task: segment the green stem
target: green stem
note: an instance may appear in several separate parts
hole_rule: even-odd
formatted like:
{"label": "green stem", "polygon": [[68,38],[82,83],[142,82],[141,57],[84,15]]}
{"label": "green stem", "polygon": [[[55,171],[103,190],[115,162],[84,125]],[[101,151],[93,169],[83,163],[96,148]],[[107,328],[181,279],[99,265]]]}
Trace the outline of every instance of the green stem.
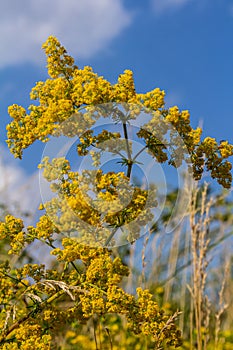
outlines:
{"label": "green stem", "polygon": [[132,162],[136,162],[135,161],[137,158],[148,146],[144,146],[134,157],[132,161]]}
{"label": "green stem", "polygon": [[132,170],[133,161],[132,160],[130,149],[128,135],[127,127],[126,122],[123,122],[123,127],[124,135],[126,143],[127,154],[128,158],[128,162],[127,177],[130,178]]}
{"label": "green stem", "polygon": [[5,338],[23,323],[28,320],[31,316],[37,312],[41,311],[43,307],[44,307],[49,303],[50,303],[60,296],[66,293],[62,290],[61,290],[41,303],[40,305],[37,304],[34,310],[31,311],[27,314],[12,325],[9,329],[5,331],[0,339],[0,344],[2,344],[6,341]]}
{"label": "green stem", "polygon": [[[30,317],[35,315],[35,313],[37,313],[43,310],[43,308],[50,304],[55,300],[66,293],[64,290],[60,290],[39,304],[36,305],[34,309],[27,314],[12,325],[9,329],[4,332],[0,339],[0,345],[4,343],[5,343],[6,339],[7,336],[11,333],[23,323],[29,319]],[[102,291],[103,294],[107,295],[107,292],[103,290],[97,286],[91,283],[87,283],[89,284],[87,285],[98,289]],[[82,283],[80,284],[85,286],[85,283]]]}
{"label": "green stem", "polygon": [[[70,262],[73,267],[78,273],[80,276],[81,274],[81,273],[77,267],[72,260],[71,262]],[[56,248],[52,243],[52,242],[45,241],[45,243],[49,246],[54,249],[56,249]]]}
{"label": "green stem", "polygon": [[6,273],[2,272],[3,275],[13,280],[18,282],[19,283],[20,283],[26,287],[26,288],[29,286],[20,279],[14,277]]}
{"label": "green stem", "polygon": [[113,230],[105,242],[105,246],[107,246],[110,242],[114,236],[118,228],[117,228]]}
{"label": "green stem", "polygon": [[[127,155],[128,159],[127,160],[127,166],[128,166],[127,170],[127,174],[126,176],[130,179],[131,174],[132,170],[133,162],[130,150],[130,148],[128,134],[126,122],[124,120],[123,125],[123,130],[126,143]],[[110,242],[114,236],[117,231],[117,228],[113,230],[105,242],[106,247]]]}

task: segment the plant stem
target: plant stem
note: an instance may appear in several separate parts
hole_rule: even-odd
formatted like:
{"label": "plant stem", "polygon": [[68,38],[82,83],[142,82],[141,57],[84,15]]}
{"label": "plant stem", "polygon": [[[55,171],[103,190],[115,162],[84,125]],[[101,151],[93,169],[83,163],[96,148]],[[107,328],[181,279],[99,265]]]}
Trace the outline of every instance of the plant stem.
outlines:
{"label": "plant stem", "polygon": [[134,157],[132,161],[135,162],[135,161],[140,154],[148,147],[146,146],[145,146],[139,151],[138,152]]}
{"label": "plant stem", "polygon": [[[123,130],[126,143],[127,155],[128,159],[127,160],[127,167],[128,165],[127,171],[127,175],[126,175],[130,180],[130,176],[131,176],[133,162],[130,150],[130,148],[128,136],[127,126],[125,120],[123,123]],[[114,236],[117,231],[117,229],[114,229],[107,239],[105,243],[106,247],[108,245]]]}
{"label": "plant stem", "polygon": [[107,246],[110,242],[114,236],[118,228],[117,228],[113,230],[111,234],[110,234],[105,242],[105,246]]}
{"label": "plant stem", "polygon": [[124,135],[126,143],[127,154],[128,158],[128,162],[127,177],[130,178],[133,163],[131,155],[129,143],[128,134],[126,122],[123,122],[123,127]]}
{"label": "plant stem", "polygon": [[63,290],[60,290],[60,291],[50,297],[44,301],[39,305],[35,306],[37,307],[37,310],[35,309],[31,311],[27,314],[12,325],[9,329],[5,331],[0,339],[0,344],[2,344],[5,342],[5,338],[17,328],[24,322],[30,318],[36,311],[43,310],[41,309],[65,293]]}

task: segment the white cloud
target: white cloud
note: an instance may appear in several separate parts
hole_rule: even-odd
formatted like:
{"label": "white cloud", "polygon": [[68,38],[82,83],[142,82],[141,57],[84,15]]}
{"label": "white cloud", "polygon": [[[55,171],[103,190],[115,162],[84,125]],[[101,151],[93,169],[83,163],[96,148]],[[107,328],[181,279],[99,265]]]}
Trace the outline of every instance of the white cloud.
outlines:
{"label": "white cloud", "polygon": [[88,57],[99,52],[107,46],[110,41],[118,35],[131,23],[132,15],[123,7],[123,0],[39,0],[11,0],[5,1],[1,0],[0,5],[0,46],[1,50],[0,63],[0,68],[10,64],[15,64],[27,62],[40,62],[43,56],[40,48],[42,43],[46,40],[49,35],[55,35],[63,44],[73,56],[82,57]]}
{"label": "white cloud", "polygon": [[156,14],[160,14],[171,10],[176,10],[181,8],[187,4],[188,3],[192,1],[193,0],[153,0],[153,8]]}
{"label": "white cloud", "polygon": [[40,201],[40,191],[39,186],[38,171],[33,175],[27,175],[21,167],[6,159],[3,155],[7,152],[5,148],[1,147],[0,168],[0,204],[6,206],[10,212],[13,212],[13,214],[18,215],[23,212],[27,212],[31,214],[28,220],[33,220],[33,217],[37,211],[38,206]]}

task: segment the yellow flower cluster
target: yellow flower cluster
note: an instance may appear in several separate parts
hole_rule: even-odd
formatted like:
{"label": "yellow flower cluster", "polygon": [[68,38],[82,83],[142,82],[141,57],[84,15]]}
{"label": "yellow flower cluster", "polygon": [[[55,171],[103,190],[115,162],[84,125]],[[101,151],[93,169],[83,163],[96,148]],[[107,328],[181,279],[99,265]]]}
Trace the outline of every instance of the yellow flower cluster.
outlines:
{"label": "yellow flower cluster", "polygon": [[167,161],[168,157],[165,151],[166,151],[166,141],[162,142],[161,140],[163,140],[163,136],[157,137],[157,132],[156,135],[155,134],[147,130],[148,128],[148,124],[146,128],[139,129],[141,130],[136,135],[140,138],[144,138],[146,145],[147,148],[150,152],[156,159],[158,162],[162,163],[166,161]]}
{"label": "yellow flower cluster", "polygon": [[222,142],[218,145],[217,141],[213,138],[207,137],[200,143],[195,151],[192,155],[193,172],[195,179],[200,179],[205,167],[211,173],[212,178],[216,178],[221,185],[226,188],[230,188],[232,181],[232,173],[231,175],[232,164],[225,159],[233,155],[233,146],[226,141]]}
{"label": "yellow flower cluster", "polygon": [[164,101],[165,93],[162,89],[162,92],[159,88],[155,88],[155,89],[151,91],[144,94],[138,94],[137,97],[137,102],[138,102],[143,106],[149,109],[150,110],[155,111],[164,107],[165,102]]}
{"label": "yellow flower cluster", "polygon": [[103,292],[95,287],[94,288],[90,288],[89,291],[88,295],[80,295],[80,299],[82,307],[83,316],[88,319],[89,318],[96,314],[99,315],[105,314],[106,312],[105,302],[103,296]]}
{"label": "yellow flower cluster", "polygon": [[182,344],[180,331],[175,327],[174,320],[168,323],[169,316],[165,315],[164,310],[160,309],[157,303],[152,300],[152,296],[148,290],[142,290],[142,288],[137,288],[137,292],[138,296],[135,307],[138,310],[136,315],[129,315],[128,318],[129,322],[129,326],[136,334],[141,333],[148,335],[152,335],[157,344],[157,346],[165,343],[166,345],[178,347]]}
{"label": "yellow flower cluster", "polygon": [[0,267],[0,292],[1,290],[0,299],[0,305],[7,305],[11,300],[14,296],[14,284],[12,280],[6,275],[6,268],[4,268],[5,266],[1,264]]}
{"label": "yellow flower cluster", "polygon": [[[183,141],[189,152],[192,152],[198,144],[200,142],[200,138],[202,133],[202,129],[201,128],[193,129],[190,125],[190,116],[189,111],[185,110],[183,111],[179,111],[179,108],[176,106],[170,108],[167,112],[166,117],[165,119],[174,126],[176,131],[177,131],[179,136],[178,142],[179,144],[181,139]],[[177,136],[175,134],[175,138],[170,137],[172,138],[171,139],[172,146],[176,146],[177,142],[176,141]]]}
{"label": "yellow flower cluster", "polygon": [[97,73],[94,73],[91,67],[86,66],[83,69],[75,70],[73,75],[72,84],[72,89],[71,98],[76,108],[78,108],[84,105],[93,105],[105,103],[110,101],[111,97],[111,92],[112,88],[110,83],[102,77],[98,77]]}
{"label": "yellow flower cluster", "polygon": [[[7,126],[8,134],[8,144],[13,154],[17,157],[22,157],[22,149],[26,148],[37,139],[46,142],[49,135],[54,134],[64,120],[68,120],[74,113],[78,113],[79,109],[87,106],[98,105],[102,103],[113,102],[125,102],[143,105],[148,108],[155,109],[161,108],[164,104],[164,92],[159,89],[155,89],[148,93],[144,94],[136,94],[134,85],[133,74],[129,69],[120,75],[117,84],[112,85],[107,81],[93,72],[91,67],[84,67],[84,69],[79,69],[75,66],[72,58],[68,56],[64,47],[53,37],[49,37],[43,47],[47,56],[48,64],[48,72],[52,79],[49,79],[44,82],[38,82],[32,90],[30,95],[31,99],[39,100],[39,105],[33,105],[29,106],[30,114],[26,114],[26,110],[20,106],[14,105],[9,108],[9,114],[15,120]],[[86,119],[86,126],[91,126],[94,115],[86,113],[81,113],[81,119]],[[85,122],[83,126],[79,131],[85,131]],[[141,110],[135,112],[135,108],[132,108],[136,114]],[[104,115],[103,109],[99,112]],[[76,121],[76,125],[81,124]]]}
{"label": "yellow flower cluster", "polygon": [[59,248],[55,248],[51,253],[51,254],[56,255],[58,260],[68,261],[69,262],[77,260],[82,260],[85,265],[91,263],[89,262],[105,252],[105,249],[100,247],[94,247],[80,243],[71,238],[63,238],[62,243],[64,249]]}
{"label": "yellow flower cluster", "polygon": [[22,220],[11,215],[7,215],[5,218],[5,222],[0,222],[0,239],[5,239],[6,237],[9,241],[11,248],[8,253],[11,254],[19,254],[23,248],[25,243],[25,233],[23,232],[24,226],[23,222]]}
{"label": "yellow flower cluster", "polygon": [[[97,135],[98,136],[93,136],[93,130],[87,130],[80,138],[80,142],[77,146],[77,150],[79,155],[83,156],[89,153],[87,149],[91,146],[102,149],[104,146],[104,150],[106,151],[108,150],[106,146],[106,144],[107,144],[109,148],[109,143],[106,141],[112,140],[116,140],[117,138],[117,144],[115,141],[114,145],[114,149],[119,143],[120,133],[113,133],[106,130],[104,130]],[[113,151],[113,149],[110,150]]]}
{"label": "yellow flower cluster", "polygon": [[[17,330],[14,335],[16,340],[17,341],[12,344],[11,342],[7,345],[5,343],[2,349],[13,349],[34,350],[36,349],[41,350],[50,350],[51,348],[51,336],[49,335],[43,334],[43,332],[40,326],[36,324],[37,325],[34,325],[29,323],[24,325],[19,326]],[[9,348],[8,345],[9,345],[11,346]]]}
{"label": "yellow flower cluster", "polygon": [[51,164],[49,161],[49,157],[44,157],[41,164],[37,165],[39,169],[43,169],[43,177],[48,181],[58,180],[64,176],[65,173],[66,175],[69,169],[70,171],[70,166],[69,161],[64,158],[64,157],[52,159]]}
{"label": "yellow flower cluster", "polygon": [[[138,187],[133,187],[129,182],[129,178],[125,176],[123,172],[109,172],[105,174],[101,170],[77,172],[70,171],[70,164],[63,158],[55,159],[50,163],[47,157],[40,166],[44,171],[44,176],[47,180],[52,182],[51,189],[57,193],[57,197],[46,203],[44,203],[42,208],[45,208],[54,225],[58,231],[67,233],[78,232],[80,239],[91,244],[100,244],[104,245],[111,233],[113,227],[117,228],[128,224],[129,238],[132,241],[137,238],[142,227],[146,225],[154,217],[151,209],[157,206],[157,202],[155,199],[155,189],[143,190]],[[48,237],[53,233],[46,228]],[[42,238],[47,233],[40,233]],[[91,190],[92,196],[88,194]],[[52,223],[49,224],[52,229]]]}
{"label": "yellow flower cluster", "polygon": [[109,286],[109,287],[107,291],[107,302],[106,306],[109,313],[125,314],[127,316],[134,307],[134,300],[135,302],[134,296],[127,293],[121,288],[115,285]]}
{"label": "yellow flower cluster", "polygon": [[67,54],[66,50],[54,36],[49,36],[47,40],[42,46],[47,56],[47,66],[49,75],[53,78],[58,78],[60,75],[64,76],[63,75],[67,78],[71,76],[73,72],[76,67],[74,67],[74,59],[70,56]]}
{"label": "yellow flower cluster", "polygon": [[[116,103],[129,103],[131,107],[126,107],[125,115],[115,110],[109,111],[117,121],[126,122],[129,118],[134,119],[140,112],[142,107],[152,112],[159,112],[165,122],[171,123],[179,135],[171,135],[170,143],[173,149],[169,158],[165,146],[161,145],[164,140],[160,138],[157,131],[156,135],[151,135],[149,130],[139,132],[138,136],[145,139],[146,145],[159,162],[167,161],[177,167],[182,163],[183,152],[178,140],[182,139],[191,157],[195,179],[199,178],[203,171],[203,166],[206,165],[207,170],[211,170],[212,165],[215,168],[211,174],[224,186],[229,187],[231,180],[229,163],[214,163],[210,160],[201,166],[200,153],[205,153],[205,157],[212,157],[212,151],[205,149],[212,146],[206,142],[202,144],[200,140],[202,131],[200,128],[194,129],[190,126],[190,116],[187,110],[180,112],[177,105],[166,110],[164,101],[165,93],[158,88],[144,94],[136,94],[132,71],[126,70],[120,75],[116,84],[112,85],[106,80],[93,72],[91,67],[85,67],[81,69],[74,65],[74,60],[67,54],[66,50],[55,37],[50,36],[43,46],[48,59],[48,71],[51,79],[36,84],[31,93],[31,98],[39,100],[39,105],[29,105],[29,115],[23,107],[15,105],[9,107],[9,114],[14,120],[7,126],[8,134],[8,145],[15,157],[22,157],[22,151],[37,139],[47,143],[50,135],[57,135],[61,133],[72,136],[86,132],[99,116],[109,116],[102,107],[97,114],[98,105],[109,102]],[[78,146],[79,153],[84,155],[88,152],[87,148],[95,141],[93,136],[87,134]],[[232,145],[222,143],[216,151],[225,159],[232,155]],[[154,130],[160,130],[161,126],[154,118]],[[97,166],[99,157],[94,155],[94,161]],[[224,171],[226,175],[226,180],[221,179]],[[68,121],[68,126],[63,124],[63,121]],[[92,107],[95,107],[95,113],[92,113]],[[113,152],[120,152],[113,147]],[[165,131],[161,131],[163,136]]]}
{"label": "yellow flower cluster", "polygon": [[[83,266],[82,273],[78,272],[77,267],[73,271],[61,274],[54,270],[46,270],[44,265],[32,264],[26,264],[21,268],[15,269],[14,276],[6,275],[7,265],[2,266],[1,289],[7,297],[1,301],[4,305],[11,304],[14,299],[18,306],[24,299],[26,303],[16,315],[20,323],[16,322],[8,334],[8,328],[3,330],[0,340],[3,344],[1,348],[8,349],[8,345],[13,349],[32,349],[34,345],[39,349],[51,349],[56,343],[56,337],[59,332],[66,332],[67,328],[63,322],[65,318],[68,324],[72,323],[75,330],[72,334],[73,344],[79,344],[80,339],[75,337],[80,326],[79,322],[85,323],[92,317],[106,317],[114,313],[126,316],[129,329],[135,333],[154,337],[160,328],[158,339],[162,341],[161,334],[164,334],[166,318],[161,310],[152,298],[148,291],[138,290],[138,300],[118,286],[124,276],[128,276],[129,270],[118,257],[112,259],[111,252],[105,248],[97,248],[82,244],[71,238],[63,238],[63,249],[57,248],[51,252],[57,256],[58,261],[63,261],[68,267],[70,263],[75,264],[82,262]],[[180,343],[180,336],[174,324],[164,337],[164,343],[175,344]],[[65,309],[60,309],[62,304],[56,301],[63,295]],[[128,338],[125,341],[128,345],[136,341],[134,337]],[[71,295],[74,301],[71,306],[66,300]],[[0,318],[6,318],[6,313],[4,309],[0,312]],[[28,313],[28,307],[33,308],[32,317]],[[116,335],[116,324],[113,322],[113,329]],[[103,337],[103,341],[107,342],[108,338]],[[135,324],[141,325],[136,330]],[[161,322],[163,329],[159,326]]]}
{"label": "yellow flower cluster", "polygon": [[[124,328],[124,344],[121,349],[162,348],[181,345],[181,335],[175,324],[177,313],[170,317],[159,306],[148,290],[137,289],[136,296],[125,292],[120,284],[129,271],[127,266],[106,247],[119,228],[127,235],[130,242],[139,237],[142,228],[153,219],[152,209],[157,205],[155,187],[150,185],[147,190],[131,185],[131,170],[137,160],[127,133],[128,127],[142,112],[151,116],[151,120],[136,133],[143,148],[137,154],[147,149],[160,163],[166,161],[178,167],[186,157],[184,149],[188,150],[195,179],[199,179],[205,169],[225,187],[231,187],[231,165],[227,159],[233,155],[233,146],[226,141],[220,143],[209,137],[201,141],[202,130],[191,128],[189,111],[180,111],[177,106],[165,110],[164,92],[157,88],[144,94],[136,93],[132,70],[127,70],[119,76],[117,83],[113,84],[94,73],[91,67],[78,68],[57,39],[51,36],[43,46],[47,57],[49,78],[44,82],[38,82],[29,95],[36,103],[29,106],[27,110],[15,104],[9,107],[9,113],[13,120],[7,127],[9,148],[16,157],[21,157],[23,150],[37,140],[47,142],[50,136],[79,136],[77,150],[79,155],[84,156],[90,152],[97,166],[103,150],[119,156],[127,172],[112,172],[105,173],[101,170],[72,171],[69,161],[63,157],[50,161],[47,156],[39,166],[43,171],[44,176],[51,184],[51,189],[56,195],[52,200],[40,205],[40,209],[45,210],[46,214],[41,216],[36,225],[25,228],[22,220],[9,215],[0,224],[0,238],[10,244],[10,253],[19,254],[26,244],[38,240],[50,247],[54,259],[52,268],[48,269],[43,265],[23,261],[24,265],[12,269],[8,263],[0,264],[0,349],[50,349],[58,347],[58,333],[63,340],[66,348],[82,348],[82,343],[88,338],[81,334],[82,326],[88,328],[91,322],[103,326],[104,332],[98,336],[104,347],[115,338],[115,344],[110,344],[113,350],[117,349],[118,334]],[[96,134],[90,129],[99,118],[111,116],[115,123],[123,127],[122,133],[103,130]],[[87,347],[95,349],[98,345],[95,336],[90,335]]]}
{"label": "yellow flower cluster", "polygon": [[[110,346],[110,338],[112,343],[110,348],[113,350],[119,350],[119,338],[120,340],[120,346],[121,350],[130,350],[128,349],[139,350],[144,349],[146,346],[154,349],[155,345],[149,336],[145,338],[141,335],[136,335],[125,329],[124,318],[118,315],[114,314],[110,314],[102,317],[99,320],[98,329],[99,327],[98,338],[99,342],[104,349],[108,349]],[[81,350],[86,350],[87,348],[91,350],[96,350],[96,343],[94,339],[87,335],[81,334],[72,330],[73,331],[67,331],[66,338],[71,346],[74,345]]]}
{"label": "yellow flower cluster", "polygon": [[87,335],[77,334],[73,331],[68,331],[66,335],[66,338],[72,346],[76,346],[77,349],[82,350],[87,350],[85,349],[92,350],[96,350],[96,345],[94,341],[91,341]]}
{"label": "yellow flower cluster", "polygon": [[82,245],[69,238],[63,240],[64,249],[57,248],[52,252],[61,260],[70,261],[70,257],[74,262],[75,259],[82,260],[86,266],[85,280],[83,279],[82,285],[88,293],[81,294],[79,298],[81,303],[83,317],[87,319],[95,315],[104,315],[110,313],[115,313],[125,315],[128,321],[128,328],[137,334],[141,333],[147,336],[153,336],[155,342],[165,343],[169,345],[180,345],[181,341],[180,334],[175,325],[174,322],[170,322],[168,327],[167,322],[169,318],[159,307],[157,303],[152,300],[152,296],[148,291],[144,291],[140,288],[137,289],[138,297],[136,300],[134,296],[127,293],[121,288],[117,286],[123,276],[128,274],[128,268],[124,266],[119,258],[113,260],[110,256],[110,252],[102,248],[92,248],[88,246]]}
{"label": "yellow flower cluster", "polygon": [[17,272],[17,278],[20,279],[31,278],[35,281],[37,282],[41,280],[45,275],[45,265],[41,264],[25,264],[22,268],[18,268]]}
{"label": "yellow flower cluster", "polygon": [[46,240],[52,241],[52,236],[57,230],[51,220],[47,215],[41,216],[35,228],[33,226],[29,226],[24,230],[24,224],[22,219],[16,218],[10,214],[5,217],[5,222],[0,222],[0,239],[5,239],[10,244],[11,248],[8,252],[8,254],[15,254],[19,255],[27,243],[31,243],[36,239],[40,239],[42,238]]}
{"label": "yellow flower cluster", "polygon": [[109,254],[103,255],[92,260],[86,272],[86,282],[89,283],[97,285],[95,286],[100,286],[105,289],[109,286],[119,284],[122,279],[123,275],[128,275],[128,267],[124,266],[119,258],[114,258],[113,262]]}
{"label": "yellow flower cluster", "polygon": [[23,230],[24,226],[23,222],[22,220],[11,215],[7,215],[5,218],[5,222],[0,222],[0,238],[2,239],[8,236],[12,236],[13,238],[16,234],[17,235]]}
{"label": "yellow flower cluster", "polygon": [[223,159],[226,158],[230,157],[233,153],[233,145],[229,144],[228,141],[221,141],[220,146],[219,144],[218,148],[220,152],[221,156]]}
{"label": "yellow flower cluster", "polygon": [[128,70],[125,70],[124,73],[119,75],[118,82],[113,86],[111,99],[110,101],[118,102],[122,102],[135,103],[136,101],[136,93],[134,84],[133,75],[132,71]]}
{"label": "yellow flower cluster", "polygon": [[36,225],[36,229],[32,226],[28,226],[27,229],[27,235],[29,239],[29,236],[31,240],[38,239],[40,240],[42,238],[45,240],[52,241],[54,233],[58,231],[48,215],[44,215],[40,217],[39,221]]}

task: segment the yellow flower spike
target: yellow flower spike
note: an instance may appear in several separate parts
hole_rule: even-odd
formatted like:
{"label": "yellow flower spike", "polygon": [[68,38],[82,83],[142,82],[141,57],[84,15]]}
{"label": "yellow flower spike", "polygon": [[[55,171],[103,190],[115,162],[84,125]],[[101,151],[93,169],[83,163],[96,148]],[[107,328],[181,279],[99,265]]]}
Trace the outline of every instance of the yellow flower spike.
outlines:
{"label": "yellow flower spike", "polygon": [[[2,349],[49,349],[59,346],[58,342],[61,338],[65,348],[86,347],[95,349],[99,345],[103,348],[108,348],[111,340],[113,350],[118,349],[119,338],[121,335],[122,350],[158,347],[180,346],[181,336],[175,324],[176,313],[169,318],[168,311],[172,310],[172,305],[164,305],[162,310],[149,291],[138,287],[136,295],[127,294],[120,284],[123,278],[129,274],[129,270],[114,253],[102,247],[107,244],[110,232],[125,225],[130,233],[127,240],[132,241],[140,236],[141,228],[154,218],[149,208],[157,206],[155,189],[145,190],[130,185],[130,176],[125,176],[124,172],[82,171],[71,171],[69,162],[64,158],[50,160],[46,157],[39,166],[43,171],[45,177],[51,184],[51,190],[57,195],[39,208],[45,210],[46,215],[42,215],[35,226],[28,226],[25,231],[21,220],[8,215],[0,225],[0,238],[9,242],[12,253],[19,252],[28,243],[39,240],[53,249],[51,253],[55,258],[51,270],[39,264],[27,264],[12,271],[11,266],[0,265],[0,302],[2,306],[0,316],[0,329],[12,330],[7,337]],[[178,139],[182,140],[190,155],[194,176],[198,180],[207,169],[216,180],[225,187],[231,187],[231,165],[227,159],[233,153],[233,146],[226,141],[219,143],[213,138],[201,139],[202,129],[192,129],[188,110],[181,111],[177,106],[165,109],[165,92],[157,88],[144,94],[136,94],[132,70],[126,70],[120,75],[116,84],[112,84],[94,72],[90,66],[80,69],[74,65],[74,61],[56,38],[51,36],[43,46],[47,56],[48,72],[51,77],[44,82],[38,82],[32,90],[30,96],[37,103],[29,105],[27,110],[15,104],[9,107],[9,113],[13,121],[7,126],[9,147],[15,156],[21,157],[23,150],[37,140],[48,143],[50,136],[81,136],[77,148],[78,154],[83,156],[91,154],[94,165],[98,167],[101,155],[106,151],[115,155],[128,154],[128,159],[121,157],[122,165],[130,166],[129,152],[133,156],[133,142],[126,143],[122,132],[115,133],[104,130],[97,134],[89,130],[101,116],[107,118],[109,112],[97,108],[99,104],[112,103],[115,109],[117,102],[125,104],[126,115],[114,114],[114,121],[125,125],[140,115],[143,106],[151,113],[151,121],[136,134],[145,147],[159,163],[166,162],[178,167],[184,159],[180,157]],[[83,336],[79,333],[95,321],[100,343],[90,334]],[[171,140],[170,145],[162,144],[170,130]],[[77,124],[69,120],[74,113],[77,118]],[[58,234],[56,243],[53,241],[54,233]],[[11,312],[8,321],[6,322],[7,312]],[[153,135],[154,129],[158,134],[158,138]]]}
{"label": "yellow flower spike", "polygon": [[[129,103],[130,118],[136,118],[140,112],[140,107],[146,107],[152,112],[159,113],[159,118],[163,117],[173,125],[190,153],[193,163],[194,175],[196,179],[200,178],[205,168],[209,170],[216,168],[212,174],[223,186],[230,187],[231,177],[228,162],[224,165],[222,161],[232,155],[232,145],[219,145],[210,137],[201,142],[201,128],[194,130],[190,125],[190,116],[188,110],[180,111],[176,105],[166,110],[164,106],[165,92],[157,88],[144,94],[137,94],[135,90],[133,75],[132,71],[126,69],[118,78],[118,82],[114,85],[103,78],[94,73],[91,67],[87,66],[81,69],[74,65],[74,60],[68,54],[57,38],[50,36],[43,45],[48,61],[48,71],[51,77],[44,82],[38,82],[31,92],[31,98],[38,100],[39,105],[29,105],[29,115],[24,108],[15,104],[9,107],[9,113],[14,120],[7,126],[8,136],[7,143],[12,153],[21,159],[23,150],[37,140],[47,143],[51,134],[63,132],[62,123],[67,120],[75,113],[81,117],[74,132],[70,126],[68,134],[72,134],[76,132],[82,133],[89,129],[95,122],[95,118],[92,113],[97,104],[113,102],[125,102]],[[148,131],[141,130],[137,136],[145,139],[146,145],[159,162],[169,161],[173,165],[179,166],[183,160],[178,157],[175,149],[169,157],[165,147],[158,148],[157,142],[150,134],[157,125],[158,121],[153,114],[153,122],[148,124]],[[94,141],[98,147],[104,140],[90,136],[83,138],[77,148],[79,154],[85,156],[88,152],[88,148]],[[122,141],[116,142],[117,146],[111,145],[110,138],[107,146],[108,150],[116,153],[124,149]],[[96,167],[99,163],[99,155],[94,155],[93,161]],[[214,156],[215,161],[208,160],[203,163],[204,154],[208,159]],[[216,152],[221,158],[221,162],[217,164]],[[85,114],[80,111],[84,106],[86,110]],[[177,143],[175,138],[171,141]],[[227,180],[222,179],[227,175]]]}

